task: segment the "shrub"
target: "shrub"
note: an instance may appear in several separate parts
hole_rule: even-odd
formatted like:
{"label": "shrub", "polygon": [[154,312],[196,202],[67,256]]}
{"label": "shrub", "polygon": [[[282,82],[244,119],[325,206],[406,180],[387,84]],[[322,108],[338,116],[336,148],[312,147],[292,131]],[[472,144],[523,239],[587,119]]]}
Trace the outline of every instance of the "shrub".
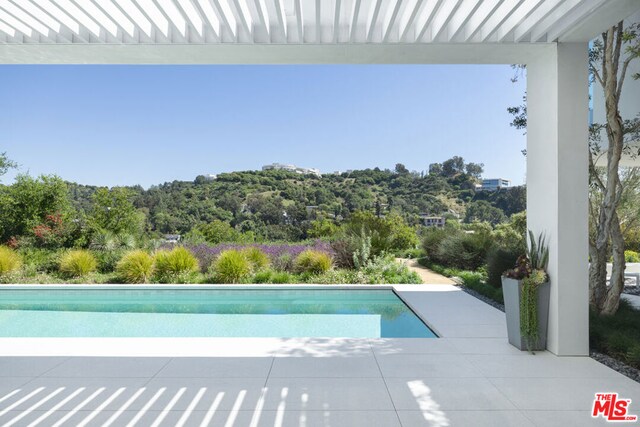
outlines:
{"label": "shrub", "polygon": [[294,270],[294,257],[289,253],[283,253],[275,258],[273,261],[272,266],[276,271],[285,272],[289,272]]}
{"label": "shrub", "polygon": [[287,272],[274,272],[274,273],[271,278],[271,283],[276,284],[283,284],[296,283],[297,281],[295,277],[291,274]]}
{"label": "shrub", "polygon": [[9,248],[4,246],[0,246],[0,276],[14,272],[21,268],[22,264],[22,260],[20,255],[13,250]]}
{"label": "shrub", "polygon": [[265,270],[256,274],[253,278],[252,282],[259,284],[267,283],[280,284],[295,283],[296,281],[294,276],[287,272],[279,272],[271,270]]}
{"label": "shrub", "polygon": [[272,270],[266,270],[259,272],[254,275],[252,282],[257,284],[270,283],[271,283],[271,280],[274,273]]}
{"label": "shrub", "polygon": [[392,257],[376,257],[364,266],[362,270],[363,274],[367,277],[367,283],[376,284],[421,284],[422,281],[417,273],[410,271],[408,267],[395,261]]}
{"label": "shrub", "polygon": [[476,270],[482,266],[485,262],[488,250],[491,245],[491,237],[484,233],[476,233],[472,234],[462,233],[455,233],[448,236],[442,240],[437,252],[437,261],[445,265],[455,267],[464,270]]}
{"label": "shrub", "polygon": [[232,249],[223,251],[213,265],[215,280],[220,283],[238,283],[248,278],[251,273],[251,263],[244,253],[237,250]]}
{"label": "shrub", "polygon": [[84,250],[72,250],[62,255],[60,259],[59,270],[64,276],[74,278],[79,278],[95,271],[97,267],[97,260],[91,252]]}
{"label": "shrub", "polygon": [[336,267],[341,268],[354,269],[354,254],[358,247],[356,243],[356,237],[349,237],[333,241],[331,244],[334,254],[334,260]]}
{"label": "shrub", "polygon": [[299,272],[303,273],[320,274],[326,272],[332,268],[332,258],[327,253],[313,250],[306,250],[297,257],[295,262],[296,268]]}
{"label": "shrub", "polygon": [[515,249],[503,248],[492,248],[487,255],[487,277],[488,275],[487,283],[496,288],[501,288],[501,278],[503,273],[514,266],[521,252]]}
{"label": "shrub", "polygon": [[35,273],[54,273],[58,271],[59,263],[59,257],[60,253],[55,251],[36,248],[29,248],[27,249],[21,249],[20,253],[24,262],[24,265],[28,267],[28,269]]}
{"label": "shrub", "polygon": [[116,268],[119,278],[123,279],[126,283],[147,283],[153,275],[154,267],[154,260],[151,255],[141,250],[136,250],[125,254],[118,263]]}
{"label": "shrub", "polygon": [[199,270],[199,264],[197,259],[190,251],[183,247],[176,247],[170,251],[164,250],[156,252],[155,258],[155,275],[158,281],[162,283],[191,283]]}
{"label": "shrub", "polygon": [[426,231],[423,238],[422,243],[422,248],[425,252],[425,256],[431,261],[436,262],[438,258],[437,256],[440,245],[444,239],[454,231],[448,230],[441,228],[431,228]]}
{"label": "shrub", "polygon": [[634,251],[628,250],[624,252],[625,257],[625,261],[628,263],[640,263],[640,253]]}
{"label": "shrub", "polygon": [[242,253],[247,259],[250,263],[253,271],[258,271],[263,270],[270,265],[270,260],[268,256],[260,249],[256,247],[248,247],[244,249],[243,248]]}
{"label": "shrub", "polygon": [[119,249],[112,250],[101,250],[93,251],[94,256],[95,256],[98,264],[97,268],[100,273],[110,273],[116,270],[117,265],[120,260],[125,252]]}

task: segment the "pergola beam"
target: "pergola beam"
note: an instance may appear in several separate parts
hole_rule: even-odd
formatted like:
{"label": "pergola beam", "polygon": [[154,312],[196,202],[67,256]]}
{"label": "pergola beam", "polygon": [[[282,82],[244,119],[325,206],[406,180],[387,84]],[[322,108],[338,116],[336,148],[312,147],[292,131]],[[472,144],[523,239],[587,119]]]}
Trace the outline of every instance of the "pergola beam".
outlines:
{"label": "pergola beam", "polygon": [[[284,43],[288,44],[337,43],[477,43],[492,42],[505,43],[571,41],[583,41],[586,36],[595,37],[594,29],[613,25],[615,20],[640,8],[639,0],[348,0],[62,0],[1,0],[0,5],[0,43],[92,43],[170,43]],[[295,35],[289,34],[289,24],[296,28]]]}

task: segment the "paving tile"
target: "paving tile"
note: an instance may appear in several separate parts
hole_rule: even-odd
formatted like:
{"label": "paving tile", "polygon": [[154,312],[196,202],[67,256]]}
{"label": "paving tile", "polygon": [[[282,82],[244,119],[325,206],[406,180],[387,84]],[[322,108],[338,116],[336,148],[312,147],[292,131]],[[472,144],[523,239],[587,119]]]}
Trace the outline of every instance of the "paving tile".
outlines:
{"label": "paving tile", "polygon": [[[591,412],[582,410],[584,411],[524,411],[524,415],[533,422],[534,426],[545,427],[580,427],[603,426],[609,426],[617,424],[624,425],[628,423],[611,423],[602,418],[592,418]],[[634,422],[629,425],[634,425]]]}
{"label": "paving tile", "polygon": [[590,411],[596,393],[614,391],[619,393],[621,397],[628,398],[640,406],[640,384],[618,374],[616,377],[604,378],[493,378],[489,379],[496,387],[511,400],[518,409],[525,410],[548,410],[552,411],[561,410]]}
{"label": "paving tile", "polygon": [[264,408],[275,410],[283,405],[290,410],[300,410],[304,409],[319,410],[392,410],[393,406],[384,382],[381,378],[269,378],[267,382],[268,392],[266,396]]}
{"label": "paving tile", "polygon": [[[142,413],[138,411],[125,411],[119,413],[115,411],[103,411],[96,413],[89,411],[79,411],[73,414],[63,411],[48,415],[40,425],[51,425],[65,417],[67,425],[79,425],[85,421],[87,427],[102,426],[109,422],[111,427],[124,426],[135,419],[140,426],[149,426],[159,421],[157,425],[170,427],[181,426],[198,426],[202,425],[209,426],[253,426],[257,427],[294,426],[369,427],[400,427],[396,411],[270,411],[266,410],[240,411],[217,410],[211,412],[198,410],[189,412],[172,410],[165,413],[161,410],[149,410]],[[46,415],[44,411],[37,411],[20,420],[26,425]]]}
{"label": "paving tile", "polygon": [[[142,397],[131,404],[131,409],[141,409],[157,393],[163,390],[149,409],[162,410],[177,394],[182,393],[179,399],[175,404],[174,409],[183,410],[187,408],[194,402],[195,410],[208,410],[215,401],[220,400],[218,406],[222,410],[230,410],[237,405],[239,410],[254,410],[264,393],[265,378],[154,378],[146,384],[147,391]],[[202,395],[197,399],[202,390]]]}
{"label": "paving tile", "polygon": [[366,357],[336,357],[314,358],[310,357],[276,358],[270,374],[270,378],[313,377],[336,377],[340,378],[355,377],[382,377],[374,356]]}
{"label": "paving tile", "polygon": [[454,353],[462,354],[493,355],[515,355],[526,356],[530,354],[526,351],[522,351],[509,344],[507,337],[506,336],[501,338],[447,338],[449,344],[455,349]]}
{"label": "paving tile", "polygon": [[422,426],[429,427],[439,426],[456,427],[466,427],[470,426],[477,427],[533,427],[534,425],[521,413],[517,411],[445,411],[434,410],[430,411],[398,411],[398,415],[403,426],[408,427],[418,427]]}
{"label": "paving tile", "polygon": [[614,377],[620,374],[602,364],[588,357],[559,357],[547,352],[540,352],[535,354],[517,355],[468,355],[468,360],[484,375],[488,377],[505,377],[509,378],[530,377],[544,377],[553,378],[576,377],[581,378],[588,377],[601,378]]}
{"label": "paving tile", "polygon": [[6,394],[11,392],[18,388],[19,388],[36,378],[26,377],[2,377],[0,380],[0,399],[2,399]]}
{"label": "paving tile", "polygon": [[267,377],[273,362],[273,358],[269,357],[218,357],[216,358],[175,358],[168,362],[155,376],[160,377],[197,378],[237,378],[248,377],[252,378]]}
{"label": "paving tile", "polygon": [[56,366],[68,359],[65,357],[0,357],[0,377],[37,377],[56,367]]}
{"label": "paving tile", "polygon": [[413,378],[408,379],[388,378],[386,383],[396,410],[429,410],[435,407],[445,410],[516,410],[515,406],[487,379],[481,378],[434,378],[418,379]]}
{"label": "paving tile", "polygon": [[481,324],[477,323],[461,324],[449,324],[445,321],[440,322],[434,322],[434,324],[440,334],[441,337],[448,338],[507,338],[506,324]]}
{"label": "paving tile", "polygon": [[482,375],[464,356],[458,355],[428,354],[397,354],[393,355],[382,355],[377,357],[378,362],[384,377],[389,378],[397,377],[402,378],[457,378],[464,377],[468,378],[481,377]]}
{"label": "paving tile", "polygon": [[163,366],[171,359],[167,358],[127,358],[107,357],[103,358],[99,357],[76,357],[68,359],[56,367],[47,372],[44,376],[51,377],[73,377],[92,378],[90,377],[103,378],[112,377],[114,378],[151,377],[158,373]]}
{"label": "paving tile", "polygon": [[[0,403],[0,411],[37,390],[42,388],[42,390],[15,408],[15,410],[25,410],[43,398],[59,389],[64,388],[55,397],[43,403],[38,409],[47,410],[66,400],[60,408],[62,410],[71,410],[90,396],[102,389],[92,400],[86,403],[85,409],[94,409],[110,396],[122,388],[124,389],[120,394],[119,400],[113,402],[117,404],[121,401],[126,400],[127,396],[133,394],[148,381],[144,378],[62,378],[40,377],[19,388],[21,392]],[[66,397],[71,397],[69,401]]]}
{"label": "paving tile", "polygon": [[403,354],[451,354],[458,353],[458,350],[452,345],[450,340],[443,338],[376,338],[369,341],[373,350],[376,355]]}
{"label": "paving tile", "polygon": [[364,338],[283,338],[279,344],[279,348],[275,352],[275,357],[323,357],[346,356],[350,357],[369,356],[372,354],[368,339]]}

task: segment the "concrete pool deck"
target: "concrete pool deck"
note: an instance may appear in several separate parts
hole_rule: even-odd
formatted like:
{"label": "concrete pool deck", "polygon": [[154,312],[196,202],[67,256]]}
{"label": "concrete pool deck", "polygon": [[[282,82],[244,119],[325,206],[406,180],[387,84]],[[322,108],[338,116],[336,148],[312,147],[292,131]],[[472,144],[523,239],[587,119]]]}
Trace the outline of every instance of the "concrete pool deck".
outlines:
{"label": "concrete pool deck", "polygon": [[584,426],[608,424],[602,419],[590,418],[595,392],[617,392],[621,398],[632,399],[630,414],[640,415],[640,385],[588,357],[557,357],[545,351],[533,355],[516,350],[507,343],[504,314],[451,285],[406,285],[393,288],[440,335],[439,339],[285,339],[257,338],[165,339],[71,338],[40,339],[0,338],[0,425],[9,426],[126,426],[130,425],[151,426],[320,426]]}

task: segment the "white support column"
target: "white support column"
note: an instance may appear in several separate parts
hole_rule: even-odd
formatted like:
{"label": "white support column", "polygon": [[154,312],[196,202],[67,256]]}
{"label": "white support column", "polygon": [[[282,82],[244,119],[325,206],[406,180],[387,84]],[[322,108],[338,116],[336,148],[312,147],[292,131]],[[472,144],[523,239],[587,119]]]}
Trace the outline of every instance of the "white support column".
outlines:
{"label": "white support column", "polygon": [[547,347],[558,356],[588,355],[589,320],[588,315],[588,52],[587,43],[557,43],[527,64],[528,121],[527,136],[527,226],[535,233],[545,232],[550,245],[549,273],[551,278],[551,291]]}

